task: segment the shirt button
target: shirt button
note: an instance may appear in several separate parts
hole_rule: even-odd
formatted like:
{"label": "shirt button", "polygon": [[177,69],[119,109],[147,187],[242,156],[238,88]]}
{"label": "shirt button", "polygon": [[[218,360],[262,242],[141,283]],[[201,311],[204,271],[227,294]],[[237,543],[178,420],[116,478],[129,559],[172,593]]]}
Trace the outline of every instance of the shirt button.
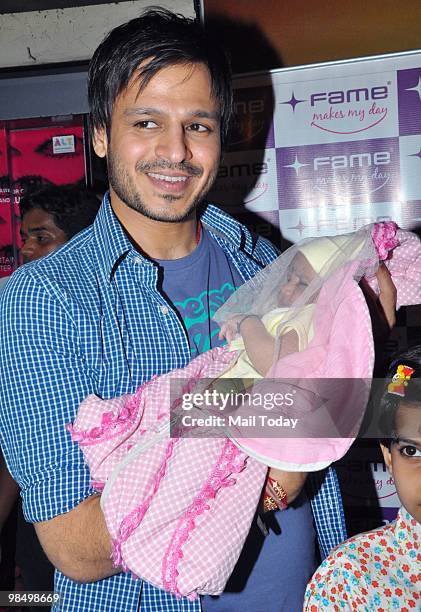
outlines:
{"label": "shirt button", "polygon": [[133,260],[135,264],[141,264],[142,262],[142,261],[141,257],[137,256],[135,256]]}
{"label": "shirt button", "polygon": [[161,312],[163,315],[167,315],[169,311],[169,308],[165,305],[161,305],[160,308]]}

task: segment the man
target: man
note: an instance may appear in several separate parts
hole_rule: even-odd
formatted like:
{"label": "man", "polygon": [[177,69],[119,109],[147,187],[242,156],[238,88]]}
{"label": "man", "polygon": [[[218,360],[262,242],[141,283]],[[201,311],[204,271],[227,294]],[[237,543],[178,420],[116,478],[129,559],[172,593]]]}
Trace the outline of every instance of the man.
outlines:
{"label": "man", "polygon": [[[91,486],[83,457],[64,429],[74,418],[79,404],[91,392],[104,399],[131,392],[154,375],[185,366],[194,355],[218,344],[217,331],[210,316],[235,288],[276,257],[276,250],[264,239],[255,240],[247,229],[204,199],[215,178],[231,111],[230,71],[225,55],[215,43],[207,40],[199,24],[163,10],[150,10],[140,17],[113,30],[96,51],[88,73],[94,150],[107,160],[110,186],[94,225],[50,257],[19,270],[3,295],[1,345],[3,380],[8,380],[2,392],[2,442],[9,467],[22,489],[26,519],[34,523],[43,548],[57,569],[55,587],[61,596],[61,610],[109,610],[134,611],[200,610],[200,601],[181,600],[121,572],[112,562],[112,546],[100,508],[100,497]],[[290,499],[298,498],[295,506],[280,514],[281,537],[272,532],[265,540],[253,532],[244,554],[246,564],[254,566],[246,587],[243,567],[233,577],[232,592],[203,600],[204,610],[295,610],[301,604],[306,581],[314,566],[314,537],[309,502],[301,492],[305,475],[277,474]],[[330,471],[313,502],[327,512],[314,515],[325,536],[323,554],[345,537],[337,482]]]}
{"label": "man", "polygon": [[21,216],[21,235],[22,243],[21,252],[24,262],[33,261],[52,252],[64,244],[80,231],[92,224],[99,209],[99,202],[95,194],[82,187],[71,185],[52,186],[44,187],[28,194],[22,198],[19,204]]}
{"label": "man", "polygon": [[[34,261],[54,251],[71,239],[74,235],[92,223],[98,211],[100,203],[94,193],[76,185],[65,185],[43,187],[31,192],[22,198],[19,204],[21,216],[21,235],[22,241],[21,254],[25,262]],[[25,522],[19,503],[18,514],[18,527],[16,547],[16,560],[21,570],[25,588],[29,590],[51,590],[53,586],[53,568],[43,552],[32,525]],[[18,496],[19,488],[8,472],[0,450],[0,496],[2,500],[0,511],[0,533]],[[41,607],[31,607],[31,611],[46,609]]]}

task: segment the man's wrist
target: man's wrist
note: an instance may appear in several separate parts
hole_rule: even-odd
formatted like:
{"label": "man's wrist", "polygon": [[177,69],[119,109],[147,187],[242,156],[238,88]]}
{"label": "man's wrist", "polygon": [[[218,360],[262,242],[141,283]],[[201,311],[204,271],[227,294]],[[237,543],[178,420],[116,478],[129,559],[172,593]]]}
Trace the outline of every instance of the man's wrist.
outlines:
{"label": "man's wrist", "polygon": [[267,492],[265,491],[263,502],[263,507],[265,512],[273,511],[277,509],[281,510],[285,510],[288,504],[287,497],[287,493],[279,481],[273,478],[268,477],[267,484]]}

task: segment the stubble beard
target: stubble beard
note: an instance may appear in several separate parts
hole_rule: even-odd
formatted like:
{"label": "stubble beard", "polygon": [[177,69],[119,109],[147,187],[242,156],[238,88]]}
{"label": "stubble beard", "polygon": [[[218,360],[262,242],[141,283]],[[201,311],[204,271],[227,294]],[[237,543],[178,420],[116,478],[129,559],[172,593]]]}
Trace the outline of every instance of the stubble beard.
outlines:
{"label": "stubble beard", "polygon": [[[125,166],[113,154],[111,149],[109,149],[107,159],[108,178],[111,187],[121,201],[133,210],[154,221],[177,223],[183,222],[190,218],[192,214],[202,202],[216,178],[217,172],[217,166],[213,171],[199,193],[194,198],[190,203],[187,209],[177,214],[167,208],[160,210],[155,210],[148,207],[127,171]],[[153,163],[143,162],[136,165],[136,172],[157,171],[164,169],[171,169],[186,172],[191,176],[202,176],[203,170],[197,166],[184,162],[177,164],[173,164],[162,161]],[[169,202],[176,202],[180,197],[168,194],[162,196],[163,200]]]}

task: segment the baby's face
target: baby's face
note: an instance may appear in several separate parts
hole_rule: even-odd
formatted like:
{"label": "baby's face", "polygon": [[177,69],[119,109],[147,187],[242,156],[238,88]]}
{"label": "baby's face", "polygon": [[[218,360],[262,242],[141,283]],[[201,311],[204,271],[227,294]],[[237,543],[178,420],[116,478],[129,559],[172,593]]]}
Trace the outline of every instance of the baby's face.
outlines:
{"label": "baby's face", "polygon": [[290,264],[290,269],[287,282],[281,287],[278,296],[278,306],[290,306],[305,290],[315,277],[316,273],[306,258],[301,252],[297,252]]}
{"label": "baby's face", "polygon": [[421,524],[421,405],[401,402],[396,417],[396,425],[397,441],[392,443],[390,451],[382,447],[385,462],[394,479],[396,488],[400,500],[407,511]]}

